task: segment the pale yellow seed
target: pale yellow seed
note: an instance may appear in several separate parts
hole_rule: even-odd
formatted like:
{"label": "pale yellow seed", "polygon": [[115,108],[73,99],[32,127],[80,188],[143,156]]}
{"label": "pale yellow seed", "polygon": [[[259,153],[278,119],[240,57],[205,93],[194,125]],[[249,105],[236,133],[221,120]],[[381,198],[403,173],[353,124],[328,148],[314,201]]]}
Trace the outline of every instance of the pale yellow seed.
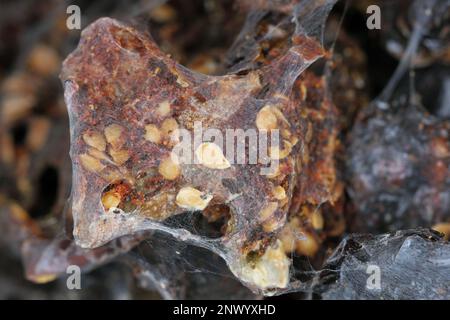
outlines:
{"label": "pale yellow seed", "polygon": [[83,139],[86,144],[100,151],[105,151],[106,147],[106,143],[105,139],[101,133],[96,131],[89,131],[83,134]]}
{"label": "pale yellow seed", "polygon": [[287,287],[289,280],[289,272],[291,260],[287,258],[282,242],[278,240],[275,244],[267,248],[263,256],[249,264],[245,258],[238,264],[234,264],[230,265],[231,271],[239,277],[243,281],[251,284],[261,289],[272,288],[283,288]]}
{"label": "pale yellow seed", "polygon": [[32,276],[32,281],[38,284],[44,284],[52,281],[56,279],[57,277],[57,275],[55,274],[43,274],[41,275],[36,275]]}
{"label": "pale yellow seed", "polygon": [[113,182],[118,180],[122,178],[123,176],[120,172],[113,170],[103,170],[101,174],[102,178],[109,182]]}
{"label": "pale yellow seed", "polygon": [[283,100],[287,102],[289,101],[289,97],[286,96],[286,95],[279,93],[275,93],[274,96],[274,98],[281,100]]}
{"label": "pale yellow seed", "polygon": [[157,126],[153,124],[148,124],[150,125],[146,125],[145,128],[146,132],[145,137],[146,140],[155,143],[159,143],[161,140],[161,133]]}
{"label": "pale yellow seed", "polygon": [[308,164],[310,160],[309,149],[308,145],[303,145],[302,158],[302,162],[305,166],[306,165]]}
{"label": "pale yellow seed", "polygon": [[23,94],[26,92],[33,91],[33,86],[35,85],[31,80],[32,76],[29,72],[19,71],[21,72],[16,72],[2,79],[1,89],[2,93],[7,94]]}
{"label": "pale yellow seed", "polygon": [[177,128],[178,130],[178,124],[174,118],[168,118],[164,120],[161,125],[161,131],[164,136],[170,136]]}
{"label": "pale yellow seed", "polygon": [[282,186],[278,186],[274,188],[273,192],[274,198],[278,200],[282,200],[286,198],[286,194],[285,190]]}
{"label": "pale yellow seed", "polygon": [[274,170],[270,173],[265,176],[269,179],[276,179],[280,174],[281,173],[280,170],[279,166],[276,166]]}
{"label": "pale yellow seed", "polygon": [[176,17],[177,13],[170,5],[166,4],[162,4],[162,5],[157,6],[150,11],[149,14],[150,18],[155,21],[159,23],[166,23],[172,20]]}
{"label": "pale yellow seed", "polygon": [[450,237],[450,223],[440,223],[433,226],[432,229],[444,234],[446,240],[448,240]]}
{"label": "pale yellow seed", "polygon": [[290,141],[293,147],[294,146],[298,143],[299,140],[297,136],[292,136],[290,140]]}
{"label": "pale yellow seed", "polygon": [[303,84],[301,84],[300,89],[303,102],[305,99],[306,101],[307,93],[307,87]]}
{"label": "pale yellow seed", "polygon": [[247,76],[249,87],[256,89],[261,88],[261,84],[260,77],[258,72],[250,72]]}
{"label": "pale yellow seed", "polygon": [[168,138],[169,138],[169,142],[172,144],[176,144],[179,140],[178,128],[178,124],[176,120],[173,118],[167,118],[169,119],[165,119],[161,125],[161,130],[163,137]]}
{"label": "pale yellow seed", "polygon": [[264,106],[258,113],[256,119],[256,125],[258,129],[263,130],[272,130],[278,128],[278,122],[277,117],[272,111],[273,107],[269,106]]}
{"label": "pale yellow seed", "polygon": [[287,139],[291,138],[292,134],[291,133],[288,129],[282,129],[281,132],[281,136],[286,139]]}
{"label": "pale yellow seed", "polygon": [[98,149],[93,148],[89,148],[88,151],[89,155],[90,155],[100,160],[110,161],[108,160],[110,160],[108,156],[103,152],[98,150]]}
{"label": "pale yellow seed", "polygon": [[110,154],[116,164],[121,165],[125,163],[130,157],[129,151],[127,150],[119,150],[111,149],[110,152]]}
{"label": "pale yellow seed", "polygon": [[61,61],[55,49],[49,46],[39,44],[35,46],[29,55],[28,64],[31,70],[41,75],[46,76],[54,74],[58,71],[60,67]]}
{"label": "pale yellow seed", "polygon": [[305,141],[308,143],[312,140],[313,134],[313,127],[311,122],[308,122],[307,129],[305,137]]}
{"label": "pale yellow seed", "polygon": [[232,166],[223,154],[222,150],[219,146],[214,143],[206,142],[208,143],[202,143],[197,149],[195,153],[198,160],[200,164],[208,168],[213,169],[226,169]]}
{"label": "pale yellow seed", "polygon": [[2,102],[0,106],[0,116],[4,123],[11,123],[22,118],[27,115],[32,108],[35,103],[36,99],[33,95],[29,94],[23,94],[21,95],[7,95],[3,97]]}
{"label": "pale yellow seed", "polygon": [[278,229],[284,225],[285,219],[283,219],[272,217],[263,223],[263,230],[266,232],[272,232]]}
{"label": "pale yellow seed", "polygon": [[321,212],[319,211],[317,211],[313,213],[311,217],[311,225],[312,225],[314,229],[319,230],[323,229],[324,224],[324,220]]}
{"label": "pale yellow seed", "polygon": [[121,136],[124,131],[123,127],[119,125],[115,124],[112,124],[107,127],[106,127],[104,131],[107,142],[109,143],[115,148],[120,146],[122,141],[121,140]]}
{"label": "pale yellow seed", "polygon": [[212,196],[204,193],[194,188],[190,187],[183,187],[178,193],[176,197],[176,201],[177,205],[183,208],[190,210],[204,210],[212,198]]}
{"label": "pale yellow seed", "polygon": [[284,248],[286,253],[290,253],[294,251],[295,249],[295,245],[297,240],[291,226],[288,224],[286,224],[280,233],[279,238],[283,244],[283,248]]}
{"label": "pale yellow seed", "polygon": [[32,120],[30,126],[27,136],[26,143],[32,151],[38,150],[42,147],[47,140],[49,131],[50,131],[51,124],[49,120],[45,118],[40,117]]}
{"label": "pale yellow seed", "polygon": [[189,83],[180,77],[178,76],[177,80],[176,81],[181,87],[185,88],[189,87]]}
{"label": "pale yellow seed", "polygon": [[279,201],[279,207],[282,208],[286,206],[289,202],[288,196],[287,198],[286,196],[285,198]]}
{"label": "pale yellow seed", "polygon": [[104,208],[107,212],[110,208],[117,208],[120,203],[121,200],[118,194],[114,192],[110,192],[103,195],[101,200]]}
{"label": "pale yellow seed", "polygon": [[89,171],[94,172],[99,172],[104,169],[105,166],[97,159],[87,154],[81,154],[80,157],[81,165],[82,163],[83,167]]}
{"label": "pale yellow seed", "polygon": [[285,125],[290,126],[290,124],[289,122],[284,115],[277,107],[273,106],[272,108],[271,106],[271,112],[278,118],[276,119],[284,123]]}
{"label": "pale yellow seed", "polygon": [[275,160],[280,160],[286,158],[291,152],[293,147],[291,143],[285,140],[284,143],[284,147],[281,151],[278,146],[271,146],[269,152],[270,150],[270,157]]}
{"label": "pale yellow seed", "polygon": [[307,233],[302,233],[302,238],[297,241],[296,246],[296,250],[298,254],[303,255],[310,257],[313,257],[317,252],[319,248],[319,244],[316,240],[311,234]]}
{"label": "pale yellow seed", "polygon": [[441,138],[435,138],[433,142],[432,140],[431,147],[432,153],[435,157],[440,158],[445,158],[450,156],[450,151],[447,145],[447,141],[445,139]]}
{"label": "pale yellow seed", "polygon": [[157,114],[163,117],[168,115],[170,112],[171,111],[170,104],[168,101],[164,101],[160,103],[159,104],[156,110]]}
{"label": "pale yellow seed", "polygon": [[158,169],[159,173],[166,179],[168,180],[172,180],[177,179],[181,172],[181,169],[179,163],[174,155],[168,157],[161,161],[161,162]]}
{"label": "pale yellow seed", "polygon": [[30,218],[29,217],[27,213],[22,207],[15,203],[12,203],[10,206],[11,212],[15,219],[16,219],[22,222],[22,221],[26,221]]}
{"label": "pale yellow seed", "polygon": [[278,207],[278,203],[276,202],[269,202],[260,212],[259,216],[261,221],[268,220],[266,219],[270,218],[277,209]]}

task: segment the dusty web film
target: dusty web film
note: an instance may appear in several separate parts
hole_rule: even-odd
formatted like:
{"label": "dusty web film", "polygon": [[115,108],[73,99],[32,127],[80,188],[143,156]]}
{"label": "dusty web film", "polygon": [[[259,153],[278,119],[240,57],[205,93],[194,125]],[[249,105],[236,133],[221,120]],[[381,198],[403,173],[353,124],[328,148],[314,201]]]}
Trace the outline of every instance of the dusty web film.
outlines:
{"label": "dusty web film", "polygon": [[[104,293],[111,298],[153,297],[155,291],[164,299],[255,298],[285,294],[302,299],[448,298],[449,294],[450,175],[449,82],[449,1],[372,1],[382,8],[382,29],[366,31],[366,2],[265,0],[131,1],[79,1],[83,23],[81,35],[56,22],[66,18],[65,6],[49,0],[40,5],[25,1],[31,14],[39,11],[45,17],[21,36],[17,57],[1,89],[0,243],[23,261],[27,279],[51,287],[48,296],[66,291],[66,268],[79,265],[87,291],[72,292],[81,298],[96,294],[95,284],[109,283]],[[369,270],[381,269],[381,282],[368,289]],[[22,285],[9,280],[5,286],[25,297]],[[0,274],[11,266],[6,262],[0,264]],[[0,48],[9,48],[9,42],[1,42]],[[421,227],[442,231],[448,237]],[[135,283],[145,291],[136,292]],[[29,296],[40,294],[33,288]],[[203,140],[196,140],[199,131]]]}
{"label": "dusty web film", "polygon": [[[283,242],[295,242],[297,236],[290,230],[283,230],[290,208],[308,205],[313,210],[324,203],[336,201],[339,193],[335,176],[326,181],[313,181],[313,177],[297,174],[300,166],[308,167],[309,148],[322,153],[316,145],[329,143],[329,139],[333,139],[334,107],[329,99],[324,79],[312,73],[300,78],[306,68],[326,54],[321,42],[324,24],[334,1],[290,3],[283,13],[273,6],[266,12],[250,11],[246,25],[228,55],[228,63],[239,61],[238,71],[216,76],[201,74],[187,69],[163,53],[149,35],[130,26],[109,18],[100,19],[83,30],[79,46],[63,63],[62,77],[71,124],[71,154],[73,165],[72,203],[75,243],[86,248],[95,248],[119,237],[146,230],[158,230],[168,233],[179,240],[210,250],[224,259],[232,272],[249,287],[269,294],[270,290],[289,288],[292,263]],[[276,129],[282,137],[280,144],[271,143],[267,158],[251,164],[252,144],[244,147],[245,158],[242,163],[232,164],[235,159],[228,159],[224,156],[234,143],[218,148],[217,136],[229,130],[245,130],[250,129],[267,134]],[[188,211],[202,211],[207,220],[226,219],[221,236],[215,239],[195,232],[174,217],[182,215]],[[174,149],[179,141],[179,130],[194,132],[199,122],[204,130],[212,129],[216,132],[209,140],[193,146],[195,163],[183,163]],[[307,107],[301,111],[302,100],[310,104],[311,113],[323,113],[327,126],[317,121],[316,126],[309,120]],[[316,101],[309,101],[301,91],[308,84],[319,89]],[[239,58],[243,51],[247,58],[259,53],[263,44],[267,53],[259,61],[246,63]],[[323,141],[311,137],[313,129],[333,130]],[[324,171],[333,171],[332,145],[328,154],[320,154],[329,165]],[[239,42],[249,31],[256,36],[253,42],[245,41],[245,47]],[[276,168],[269,174],[262,174],[263,168],[275,164]],[[313,186],[296,188],[297,181],[307,184],[309,179]],[[314,111],[314,103],[320,103],[319,109]],[[311,172],[318,168],[307,168]]]}

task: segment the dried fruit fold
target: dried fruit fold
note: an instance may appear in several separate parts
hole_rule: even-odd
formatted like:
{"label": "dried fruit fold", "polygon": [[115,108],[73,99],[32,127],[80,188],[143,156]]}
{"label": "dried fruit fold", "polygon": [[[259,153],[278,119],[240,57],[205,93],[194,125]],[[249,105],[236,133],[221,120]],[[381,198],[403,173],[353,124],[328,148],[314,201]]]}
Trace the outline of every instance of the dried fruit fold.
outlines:
{"label": "dried fruit fold", "polygon": [[[79,46],[65,61],[61,78],[64,82],[66,103],[71,117],[71,153],[74,170],[73,200],[74,234],[77,244],[83,247],[97,247],[117,237],[148,229],[160,229],[180,238],[208,248],[223,257],[236,275],[254,289],[265,290],[288,287],[290,262],[285,253],[286,249],[278,237],[292,209],[296,215],[302,204],[318,205],[336,199],[333,155],[336,136],[333,106],[324,94],[318,99],[313,95],[309,100],[297,90],[303,86],[314,88],[321,95],[325,89],[324,82],[314,75],[297,79],[306,68],[324,54],[321,44],[298,26],[312,22],[305,18],[307,13],[325,18],[334,1],[326,1],[320,4],[308,1],[285,17],[291,37],[286,39],[285,48],[267,60],[264,67],[253,68],[249,65],[246,71],[219,76],[207,76],[195,73],[181,66],[164,54],[147,35],[109,18],[102,18],[84,30]],[[228,142],[220,146],[215,142],[204,141],[181,157],[174,148],[188,141],[198,122],[204,130],[211,129],[224,138],[230,129],[238,136],[252,131],[262,136],[279,129],[280,141],[268,145],[266,156],[253,163],[250,155],[261,143],[249,143],[244,149],[243,164],[228,157]],[[167,218],[187,211],[204,210],[211,205],[223,205],[230,208],[231,218],[220,242],[183,231],[173,230],[162,224]],[[305,183],[317,188],[315,195],[308,195],[299,184]],[[269,175],[261,174],[262,169],[272,165],[277,169]],[[327,179],[313,179],[311,171],[315,169]],[[307,168],[306,177],[297,178]],[[329,171],[315,166],[319,163]],[[330,125],[325,130],[322,121]]]}

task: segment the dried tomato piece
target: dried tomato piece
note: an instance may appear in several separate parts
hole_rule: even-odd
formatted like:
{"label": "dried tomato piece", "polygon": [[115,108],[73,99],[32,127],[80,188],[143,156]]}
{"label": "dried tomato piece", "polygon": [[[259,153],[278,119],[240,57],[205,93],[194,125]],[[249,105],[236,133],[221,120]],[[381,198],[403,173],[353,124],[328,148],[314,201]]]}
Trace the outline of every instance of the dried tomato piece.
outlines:
{"label": "dried tomato piece", "polygon": [[[64,62],[62,76],[71,123],[71,154],[74,170],[72,200],[75,242],[82,247],[95,248],[121,236],[133,234],[141,230],[155,229],[165,231],[180,239],[209,249],[223,257],[235,275],[254,289],[265,290],[288,287],[290,262],[277,235],[285,223],[296,186],[301,190],[295,201],[318,205],[329,200],[332,204],[339,196],[333,159],[336,141],[335,115],[331,102],[324,97],[324,84],[313,78],[296,79],[308,66],[324,55],[324,50],[313,35],[318,34],[334,0],[319,5],[309,1],[297,6],[290,15],[289,37],[284,38],[283,50],[277,50],[269,43],[269,56],[259,57],[260,63],[240,67],[239,74],[232,73],[221,76],[206,76],[184,68],[161,51],[149,36],[113,19],[102,18],[84,30],[79,46]],[[216,205],[226,205],[231,211],[222,239],[210,239],[167,224],[170,218],[188,211],[203,210]],[[231,157],[228,153],[234,144],[220,145],[217,136],[226,137],[229,129],[236,133],[256,132],[261,135],[277,132],[281,139],[268,143],[265,155],[253,163],[252,153],[256,147],[262,148],[261,140],[246,145],[241,153]],[[184,133],[195,134],[199,123],[204,130],[215,130],[208,139],[190,144],[192,148],[180,156],[178,146],[191,138]],[[297,91],[303,80],[311,88],[307,98]],[[312,171],[316,168],[317,172],[303,173],[303,164]],[[275,169],[268,174],[262,173],[268,166]],[[311,107],[304,107],[302,102],[307,100]],[[313,191],[306,191],[308,182]]]}

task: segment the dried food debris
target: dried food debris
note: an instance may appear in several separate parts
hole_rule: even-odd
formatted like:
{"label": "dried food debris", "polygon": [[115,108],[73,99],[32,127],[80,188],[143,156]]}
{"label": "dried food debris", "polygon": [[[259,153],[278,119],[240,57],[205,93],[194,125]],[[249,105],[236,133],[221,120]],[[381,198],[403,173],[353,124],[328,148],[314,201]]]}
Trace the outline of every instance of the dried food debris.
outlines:
{"label": "dried food debris", "polygon": [[[289,210],[290,199],[297,185],[309,182],[313,188],[308,190],[303,186],[294,200],[300,205],[307,201],[312,205],[319,205],[327,201],[333,202],[337,196],[333,195],[336,183],[333,162],[336,134],[333,124],[332,104],[318,88],[323,85],[311,75],[296,81],[301,72],[325,53],[319,42],[305,32],[308,21],[297,20],[312,12],[325,19],[333,1],[318,6],[310,2],[297,7],[299,14],[290,17],[291,35],[285,39],[284,50],[276,55],[275,49],[268,51],[272,55],[263,65],[244,72],[241,66],[239,75],[208,76],[192,72],[175,62],[160,50],[150,37],[129,26],[108,18],[100,19],[84,30],[78,49],[67,58],[63,65],[62,77],[71,123],[71,154],[74,167],[73,196],[74,234],[77,245],[89,248],[98,247],[118,237],[149,229],[168,229],[161,221],[189,210],[203,210],[209,205],[227,205],[231,212],[230,224],[220,242],[175,230],[170,233],[202,246],[206,246],[223,256],[237,276],[257,289],[283,288],[288,285],[290,263],[284,252],[281,242],[275,242],[276,235],[284,224]],[[226,129],[243,130],[251,129],[266,134],[275,128],[281,132],[282,142],[277,145],[272,140],[266,157],[269,162],[252,165],[251,160],[232,165],[224,156],[228,150],[215,144],[216,140],[194,147],[198,163],[185,163],[174,150],[181,137],[180,130],[194,132],[199,122],[203,130],[211,128],[225,135]],[[301,174],[296,182],[297,170],[311,171],[316,166],[322,166],[316,174],[320,178]],[[269,176],[261,175],[261,168],[276,163],[277,169]],[[255,268],[261,268],[261,276],[248,275]],[[311,104],[311,111],[301,106],[301,100]],[[301,86],[312,87],[307,97]],[[313,21],[318,29],[323,25]]]}
{"label": "dried food debris", "polygon": [[[380,96],[367,108],[361,112],[350,134],[347,161],[348,189],[356,210],[356,229],[373,232],[432,226],[437,223],[448,222],[450,205],[450,153],[450,122],[444,117],[440,117],[445,110],[446,99],[423,99],[429,104],[428,108],[435,114],[431,114],[420,104],[422,93],[426,98],[427,92],[407,92],[402,81],[412,64],[416,52],[426,39],[425,35],[431,28],[429,10],[436,9],[437,5],[432,1],[418,2],[414,3],[424,11],[424,16],[415,26],[408,47],[408,53],[403,56],[393,76]],[[417,87],[422,90],[428,86],[423,82]],[[445,86],[435,88],[445,94]],[[411,84],[414,78],[407,78],[405,82]]]}
{"label": "dried food debris", "polygon": [[[395,232],[388,234],[376,235],[352,235],[344,239],[333,255],[329,259],[320,273],[313,290],[320,294],[323,299],[402,299],[450,299],[450,275],[448,271],[448,263],[450,255],[449,243],[441,239],[439,233],[425,229],[416,229]],[[376,272],[381,278],[373,281],[368,277]]]}
{"label": "dried food debris", "polygon": [[430,115],[422,106],[410,105],[405,96],[398,106],[390,106],[389,110],[381,110],[375,104],[363,115],[353,129],[347,168],[349,173],[350,189],[354,204],[357,208],[360,230],[366,228],[370,231],[393,230],[423,226],[431,227],[434,223],[449,221],[450,199],[450,123]]}
{"label": "dried food debris", "polygon": [[446,0],[417,0],[413,1],[400,1],[380,7],[386,10],[387,16],[385,27],[381,30],[383,31],[387,50],[400,60],[407,49],[407,45],[413,33],[414,26],[424,22],[424,27],[422,31],[424,38],[412,62],[416,67],[423,67],[439,61],[444,61],[449,62],[450,16],[450,1]]}

